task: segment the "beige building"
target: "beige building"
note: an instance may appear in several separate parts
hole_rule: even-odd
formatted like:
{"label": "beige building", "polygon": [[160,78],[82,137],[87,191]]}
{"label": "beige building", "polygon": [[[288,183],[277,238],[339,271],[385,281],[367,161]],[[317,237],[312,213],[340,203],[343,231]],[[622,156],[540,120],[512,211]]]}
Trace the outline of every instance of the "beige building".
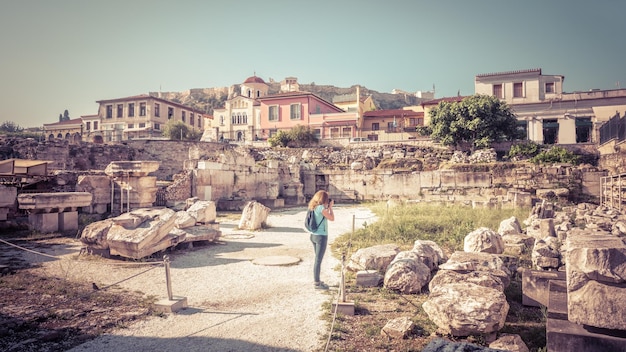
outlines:
{"label": "beige building", "polygon": [[99,105],[97,117],[99,124],[98,129],[92,131],[94,138],[101,136],[104,142],[110,142],[135,139],[161,138],[163,129],[170,120],[181,121],[194,130],[203,131],[206,115],[202,112],[185,105],[148,95],[138,95],[129,97],[96,101]]}
{"label": "beige building", "polygon": [[84,129],[82,118],[72,119],[43,125],[44,130],[44,134],[47,140],[60,139],[64,139],[70,141],[70,143],[77,143],[81,141]]}
{"label": "beige building", "polygon": [[528,139],[541,144],[560,144],[595,143],[599,141],[598,129],[600,125],[615,115],[615,111],[623,111],[626,104],[626,89],[604,90],[593,89],[588,91],[566,93],[563,89],[564,76],[558,75],[543,75],[541,68],[497,73],[480,74],[475,77],[475,93],[495,96],[507,102],[516,116],[520,127],[525,131]]}
{"label": "beige building", "polygon": [[241,142],[253,140],[258,136],[260,123],[260,105],[257,99],[266,96],[268,93],[269,87],[262,78],[255,76],[251,76],[244,81],[240,86],[239,92],[231,92],[229,98],[225,103],[224,108],[218,109],[214,109],[212,125],[205,132],[202,139],[206,141],[220,141],[225,140]]}

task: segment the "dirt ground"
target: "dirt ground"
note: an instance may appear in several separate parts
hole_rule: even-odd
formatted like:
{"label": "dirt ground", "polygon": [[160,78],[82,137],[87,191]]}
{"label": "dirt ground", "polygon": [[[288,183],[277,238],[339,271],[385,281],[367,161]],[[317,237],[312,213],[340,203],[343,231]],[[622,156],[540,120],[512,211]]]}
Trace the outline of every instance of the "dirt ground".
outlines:
{"label": "dirt ground", "polygon": [[[392,339],[381,333],[381,329],[390,319],[406,316],[414,319],[422,313],[421,304],[427,295],[398,295],[381,288],[359,288],[347,277],[347,299],[356,303],[355,316],[333,315],[330,304],[338,299],[341,262],[328,251],[323,262],[322,279],[332,287],[329,291],[315,290],[312,285],[313,251],[308,236],[302,229],[305,208],[269,213],[268,228],[253,232],[236,229],[237,220],[219,218],[222,240],[208,244],[197,244],[191,249],[170,251],[173,294],[188,298],[188,307],[175,313],[164,314],[154,311],[152,303],[167,297],[162,253],[141,261],[133,261],[80,254],[82,245],[76,237],[52,236],[34,239],[27,230],[20,233],[0,233],[0,239],[22,247],[22,250],[0,242],[0,351],[91,351],[114,350],[151,351],[157,350],[182,351],[420,351],[434,336],[434,326],[428,321],[419,321],[405,339]],[[353,218],[357,228],[374,217],[367,209],[355,207],[336,207],[336,222],[331,224],[330,242],[338,235],[352,231]],[[297,264],[288,266],[267,266],[254,264],[255,259],[283,256],[301,259]]]}
{"label": "dirt ground", "polygon": [[[328,252],[323,262],[322,279],[332,287],[327,291],[315,290],[312,285],[312,245],[300,225],[304,218],[304,209],[269,213],[268,228],[255,232],[236,230],[236,221],[221,220],[222,239],[216,243],[197,245],[193,248],[168,252],[172,262],[173,293],[188,298],[188,307],[176,313],[165,314],[154,311],[151,303],[167,297],[163,267],[159,256],[137,262],[115,258],[108,259],[80,253],[82,245],[78,239],[66,236],[24,237],[18,232],[0,236],[21,249],[0,242],[0,264],[3,274],[0,278],[0,351],[81,351],[120,350],[151,351],[155,349],[173,351],[379,351],[380,337],[374,328],[399,312],[397,299],[380,299],[364,304],[367,299],[363,298],[354,317],[339,316],[333,322],[330,305],[338,296],[340,262]],[[331,224],[331,242],[336,235],[351,231],[353,216],[371,222],[372,213],[365,209],[339,206],[336,210],[337,221]],[[298,264],[285,267],[262,266],[251,263],[256,259],[269,256],[288,256],[302,259]],[[382,351],[396,346],[405,351],[406,341],[387,342]],[[331,325],[334,329],[329,342]]]}

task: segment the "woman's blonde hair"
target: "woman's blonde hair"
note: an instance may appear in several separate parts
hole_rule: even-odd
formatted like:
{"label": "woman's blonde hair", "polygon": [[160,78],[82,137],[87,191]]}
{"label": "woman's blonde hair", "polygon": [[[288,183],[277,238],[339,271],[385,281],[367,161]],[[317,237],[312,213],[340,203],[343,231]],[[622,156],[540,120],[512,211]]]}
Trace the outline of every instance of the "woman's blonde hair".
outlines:
{"label": "woman's blonde hair", "polygon": [[323,190],[317,191],[310,201],[308,205],[308,209],[310,210],[314,210],[318,205],[324,205],[328,203],[329,201],[329,196],[327,192]]}

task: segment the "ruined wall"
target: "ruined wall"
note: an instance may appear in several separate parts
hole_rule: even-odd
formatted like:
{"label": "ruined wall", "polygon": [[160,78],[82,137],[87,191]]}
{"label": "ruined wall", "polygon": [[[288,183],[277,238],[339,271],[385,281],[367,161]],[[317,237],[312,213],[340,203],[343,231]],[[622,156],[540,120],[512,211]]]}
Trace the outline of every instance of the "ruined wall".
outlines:
{"label": "ruined wall", "polygon": [[[534,196],[536,190],[566,188],[568,199],[592,201],[599,196],[600,177],[607,173],[591,166],[571,167],[558,165],[540,166],[524,163],[492,163],[483,165],[463,164],[451,164],[453,151],[443,148],[396,144],[365,148],[317,148],[311,149],[251,148],[207,142],[141,141],[129,141],[123,144],[103,145],[84,143],[78,146],[70,145],[63,141],[43,142],[25,140],[0,146],[0,158],[12,157],[45,160],[52,160],[51,170],[69,170],[104,169],[111,161],[132,160],[158,160],[161,166],[154,174],[160,182],[176,180],[166,197],[170,200],[180,201],[192,195],[207,200],[245,201],[283,198],[286,204],[303,204],[319,189],[328,189],[333,198],[342,201],[387,199],[391,198],[454,201],[487,201],[509,197],[512,192],[526,192]],[[614,163],[621,165],[624,158],[613,157]],[[180,177],[174,176],[184,171],[192,171]]]}

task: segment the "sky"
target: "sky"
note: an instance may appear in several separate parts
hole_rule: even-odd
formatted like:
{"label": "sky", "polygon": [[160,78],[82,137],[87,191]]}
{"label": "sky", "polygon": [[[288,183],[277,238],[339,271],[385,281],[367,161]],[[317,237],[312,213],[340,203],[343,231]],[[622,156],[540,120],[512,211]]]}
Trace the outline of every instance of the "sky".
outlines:
{"label": "sky", "polygon": [[410,92],[435,90],[435,98],[474,94],[474,79],[477,74],[541,68],[544,75],[563,75],[565,92],[626,87],[626,1],[620,0],[431,0],[236,0],[0,0],[0,122],[11,121],[24,128],[57,122],[60,115],[67,109],[71,118],[96,114],[99,101],[155,92],[177,92],[195,88],[225,87],[240,83],[255,74],[266,81],[297,77],[299,83],[350,87],[357,84],[376,91],[390,93],[394,88]]}

